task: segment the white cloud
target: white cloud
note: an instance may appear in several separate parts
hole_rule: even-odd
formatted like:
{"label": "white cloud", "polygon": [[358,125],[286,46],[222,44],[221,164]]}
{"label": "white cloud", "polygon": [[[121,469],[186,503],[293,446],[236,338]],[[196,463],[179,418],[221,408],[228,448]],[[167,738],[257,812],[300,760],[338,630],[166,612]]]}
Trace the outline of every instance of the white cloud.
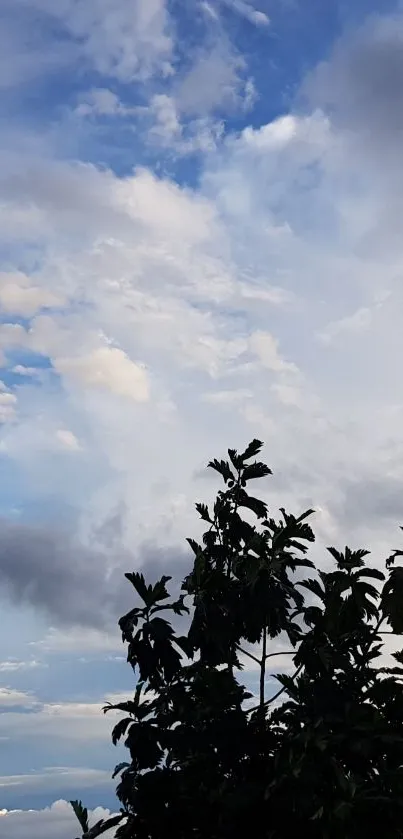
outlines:
{"label": "white cloud", "polygon": [[[0,811],[0,837],[6,839],[24,839],[28,836],[32,839],[71,839],[79,830],[78,823],[69,803],[63,800],[58,800],[42,810],[24,810]],[[101,819],[106,819],[110,816],[110,812],[99,806],[90,815],[90,825]],[[113,829],[102,834],[105,839],[113,839],[115,832]]]}
{"label": "white cloud", "polygon": [[190,68],[187,72],[172,89],[178,111],[189,116],[206,116],[218,111],[232,111],[251,104],[253,96],[253,84],[247,73],[247,64],[243,56],[235,51],[232,45],[222,34],[216,39],[212,46],[208,48],[204,46],[197,50]]}
{"label": "white cloud", "polygon": [[[38,494],[38,483],[80,512],[79,535],[90,541],[93,530],[121,504],[126,510],[120,538],[125,549],[133,550],[152,533],[160,543],[172,543],[193,529],[192,502],[200,493],[193,476],[196,469],[231,444],[240,446],[257,434],[268,441],[267,457],[276,473],[268,493],[275,504],[277,491],[295,509],[307,503],[338,512],[322,518],[323,531],[341,524],[347,477],[365,474],[369,450],[377,477],[401,467],[400,409],[403,393],[393,369],[403,350],[401,332],[401,211],[390,220],[389,204],[401,209],[401,183],[390,178],[390,162],[373,164],[367,155],[358,160],[352,131],[313,99],[311,111],[287,114],[258,128],[248,128],[220,143],[219,148],[204,159],[198,189],[184,188],[144,168],[120,177],[92,166],[37,159],[15,162],[1,175],[7,237],[11,230],[23,256],[37,239],[42,245],[35,271],[35,286],[69,300],[63,311],[34,315],[29,326],[1,324],[0,346],[14,369],[23,351],[23,368],[36,367],[29,353],[41,353],[55,372],[42,377],[40,387],[21,376],[18,420],[2,429],[3,451],[24,477],[24,492]],[[76,471],[61,481],[59,460],[43,443],[62,430],[72,429],[86,457],[70,458]],[[192,93],[185,88],[157,101],[163,129],[174,134]],[[384,545],[388,539],[383,518],[370,516],[366,525]],[[355,311],[357,315],[354,349],[345,338],[355,324],[348,320]],[[392,250],[388,247],[391,223],[399,234]],[[334,336],[326,345],[316,339],[330,329]],[[36,218],[23,214],[33,205]],[[222,53],[213,53],[221,68]]]}
{"label": "white cloud", "polygon": [[270,20],[267,14],[261,11],[256,9],[251,5],[243,0],[219,0],[223,5],[227,6],[242,17],[257,26],[261,26],[265,27],[270,24]]}
{"label": "white cloud", "polygon": [[0,707],[3,709],[19,706],[24,707],[29,707],[36,704],[36,700],[32,695],[25,692],[6,687],[0,687]]}
{"label": "white cloud", "polygon": [[278,373],[297,373],[298,369],[295,364],[284,360],[279,353],[278,348],[278,341],[269,333],[259,331],[252,334],[250,338],[250,348],[258,357],[263,367]]}
{"label": "white cloud", "polygon": [[82,629],[72,628],[67,628],[62,630],[54,628],[50,628],[43,639],[31,642],[34,647],[45,653],[97,653],[111,651],[121,650],[122,646],[121,635],[117,632],[112,634],[87,627],[84,633]]}
{"label": "white cloud", "polygon": [[[54,360],[55,369],[64,376],[85,386],[105,389],[118,396],[126,397],[135,401],[143,402],[148,400],[150,394],[147,374],[144,368],[130,359],[123,351],[115,347],[104,346],[97,349],[86,355],[79,357],[59,357]],[[58,439],[61,433],[66,441],[66,434],[58,431]]]}
{"label": "white cloud", "polygon": [[8,391],[2,391],[0,394],[0,423],[7,423],[14,420],[16,416],[16,409],[17,399],[16,395]]}
{"label": "white cloud", "polygon": [[118,96],[112,91],[107,88],[94,88],[80,97],[81,101],[74,112],[80,116],[89,116],[93,115],[108,116],[125,116],[131,113],[133,109],[129,109],[123,105]]}
{"label": "white cloud", "polygon": [[165,0],[148,0],[147,4],[139,0],[94,0],[90,5],[83,0],[68,0],[55,4],[48,0],[17,0],[17,7],[21,15],[27,7],[55,18],[76,46],[76,58],[89,63],[92,68],[100,74],[114,77],[123,82],[131,82],[136,79],[145,80],[154,74],[166,73],[170,71],[173,46],[171,34],[171,24]]}
{"label": "white cloud", "polygon": [[56,438],[63,448],[68,450],[78,452],[81,448],[79,442],[74,434],[70,430],[66,429],[58,429],[56,432]]}
{"label": "white cloud", "polygon": [[31,284],[29,277],[21,273],[10,274],[2,272],[0,275],[0,309],[7,315],[20,315],[28,318],[41,309],[46,308],[60,307],[64,305],[64,300],[49,289],[42,289]]}
{"label": "white cloud", "polygon": [[44,663],[35,659],[29,659],[28,661],[24,661],[11,658],[0,662],[0,673],[5,672],[15,672],[29,670],[48,666]]}

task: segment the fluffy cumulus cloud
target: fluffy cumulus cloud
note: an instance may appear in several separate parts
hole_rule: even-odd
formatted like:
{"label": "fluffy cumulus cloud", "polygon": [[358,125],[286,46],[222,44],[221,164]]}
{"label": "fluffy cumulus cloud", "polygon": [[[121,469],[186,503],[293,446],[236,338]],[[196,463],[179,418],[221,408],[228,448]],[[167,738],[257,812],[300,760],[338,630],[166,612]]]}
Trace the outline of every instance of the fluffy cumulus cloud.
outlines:
{"label": "fluffy cumulus cloud", "polygon": [[[20,810],[10,811],[0,810],[0,837],[7,839],[24,839],[28,835],[33,839],[70,839],[77,832],[77,822],[69,804],[65,800],[60,800],[43,809],[26,811]],[[109,818],[110,812],[98,806],[91,814],[91,825],[100,820]],[[115,831],[111,830],[101,834],[107,839],[113,839]]]}
{"label": "fluffy cumulus cloud", "polygon": [[[132,598],[123,573],[136,566],[153,578],[165,570],[179,580],[187,571],[183,537],[198,532],[192,502],[212,497],[217,483],[204,472],[207,460],[257,436],[267,442],[266,455],[275,476],[262,486],[272,507],[317,508],[318,557],[324,543],[368,543],[382,554],[395,544],[402,516],[403,392],[398,360],[402,357],[402,99],[400,81],[403,18],[401,10],[368,4],[375,15],[356,14],[310,61],[301,53],[302,74],[291,60],[296,36],[313,46],[313,11],[280,4],[211,0],[188,6],[174,2],[17,0],[4,5],[0,68],[10,112],[0,139],[0,457],[4,482],[0,494],[0,583],[14,648],[2,650],[0,701],[5,739],[23,733],[35,751],[35,737],[55,735],[60,755],[35,752],[35,766],[77,766],[66,738],[56,736],[62,727],[73,744],[85,735],[94,748],[108,728],[98,717],[101,696],[114,688],[106,683],[119,640],[112,628]],[[0,835],[67,836],[70,815],[62,802],[41,811],[36,799],[34,813],[10,813],[0,818]],[[103,658],[103,679],[95,701],[89,674],[82,684],[74,670],[69,695],[54,696],[53,662],[68,669],[79,655]],[[9,772],[32,797],[27,766],[15,763]],[[31,646],[24,650],[18,639],[24,615]],[[49,796],[66,797],[69,781],[65,779]],[[32,80],[42,105],[32,112]],[[61,76],[70,67],[68,86]]]}

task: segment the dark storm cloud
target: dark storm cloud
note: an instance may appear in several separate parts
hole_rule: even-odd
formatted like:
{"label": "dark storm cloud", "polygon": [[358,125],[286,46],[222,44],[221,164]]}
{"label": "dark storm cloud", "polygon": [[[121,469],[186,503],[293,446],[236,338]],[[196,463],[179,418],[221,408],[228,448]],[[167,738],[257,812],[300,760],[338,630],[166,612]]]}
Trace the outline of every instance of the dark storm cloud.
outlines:
{"label": "dark storm cloud", "polygon": [[153,582],[164,573],[174,577],[175,583],[170,587],[173,593],[189,568],[189,555],[183,548],[175,549],[146,544],[141,546],[133,557],[118,548],[115,543],[110,550],[104,550],[100,547],[92,549],[85,547],[64,533],[17,523],[0,518],[0,587],[15,602],[28,604],[48,614],[54,623],[67,626],[78,625],[104,628],[116,624],[118,619],[134,602],[133,592],[130,585],[124,577],[125,572],[135,569],[142,570],[147,580]]}

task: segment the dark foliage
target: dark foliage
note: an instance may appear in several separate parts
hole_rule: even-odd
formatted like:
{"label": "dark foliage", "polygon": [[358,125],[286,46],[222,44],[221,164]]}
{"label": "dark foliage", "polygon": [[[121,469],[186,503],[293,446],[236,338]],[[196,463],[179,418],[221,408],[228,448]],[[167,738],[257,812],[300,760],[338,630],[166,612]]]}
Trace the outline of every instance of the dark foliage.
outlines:
{"label": "dark foliage", "polygon": [[[282,510],[280,520],[271,519],[265,503],[247,492],[248,482],[271,473],[264,464],[251,460],[259,454],[262,444],[254,440],[242,455],[229,449],[229,459],[208,464],[223,477],[225,488],[219,493],[212,509],[197,503],[196,508],[207,529],[200,544],[188,539],[194,557],[193,568],[182,584],[180,599],[171,601],[167,587],[169,576],[150,586],[139,573],[126,574],[140,603],[120,620],[123,639],[128,645],[128,660],[139,678],[133,700],[113,706],[124,713],[113,732],[114,743],[123,737],[130,759],[114,771],[120,777],[117,792],[122,807],[117,836],[123,839],[236,839],[251,831],[265,839],[288,839],[296,835],[324,839],[367,839],[372,836],[403,837],[403,650],[394,654],[395,666],[384,666],[384,634],[403,634],[403,568],[395,564],[403,552],[395,550],[385,564],[385,573],[366,564],[367,552],[328,548],[334,564],[331,571],[317,570],[305,554],[315,538],[308,522],[312,509],[297,517]],[[267,671],[274,642],[287,644],[293,666],[290,673],[276,675],[280,688],[267,696]],[[253,659],[260,672],[260,694],[255,701],[243,686],[241,670],[246,655]],[[188,635],[178,637],[168,617],[189,612]]]}

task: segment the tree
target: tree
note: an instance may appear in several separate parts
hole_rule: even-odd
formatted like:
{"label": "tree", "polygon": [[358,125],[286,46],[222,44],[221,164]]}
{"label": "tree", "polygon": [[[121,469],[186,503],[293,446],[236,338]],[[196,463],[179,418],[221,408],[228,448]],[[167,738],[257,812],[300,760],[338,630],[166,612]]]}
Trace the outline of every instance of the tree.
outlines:
{"label": "tree", "polygon": [[[374,836],[403,837],[403,650],[394,654],[393,667],[384,657],[385,634],[403,635],[403,568],[395,564],[403,551],[394,550],[383,572],[366,564],[367,551],[329,548],[333,569],[317,570],[306,554],[315,537],[308,522],[312,509],[296,517],[282,509],[279,521],[270,517],[265,502],[248,493],[248,482],[272,474],[266,465],[254,459],[263,445],[255,439],[241,455],[230,449],[228,459],[209,463],[225,482],[211,510],[202,502],[195,506],[206,527],[201,544],[188,538],[195,560],[176,600],[169,597],[167,575],[150,585],[139,572],[125,574],[137,594],[139,603],[119,621],[123,639],[128,646],[128,660],[138,679],[133,700],[111,706],[124,714],[113,730],[114,743],[123,738],[131,759],[116,767],[121,813],[117,836],[124,839],[236,839],[251,830],[264,839],[285,839],[297,835],[325,839],[360,839]],[[269,691],[268,670],[284,641],[292,669],[276,676],[280,689]],[[244,659],[251,659],[259,672],[259,694],[254,699],[241,681]],[[181,636],[175,627],[175,616],[188,615],[188,632]]]}

